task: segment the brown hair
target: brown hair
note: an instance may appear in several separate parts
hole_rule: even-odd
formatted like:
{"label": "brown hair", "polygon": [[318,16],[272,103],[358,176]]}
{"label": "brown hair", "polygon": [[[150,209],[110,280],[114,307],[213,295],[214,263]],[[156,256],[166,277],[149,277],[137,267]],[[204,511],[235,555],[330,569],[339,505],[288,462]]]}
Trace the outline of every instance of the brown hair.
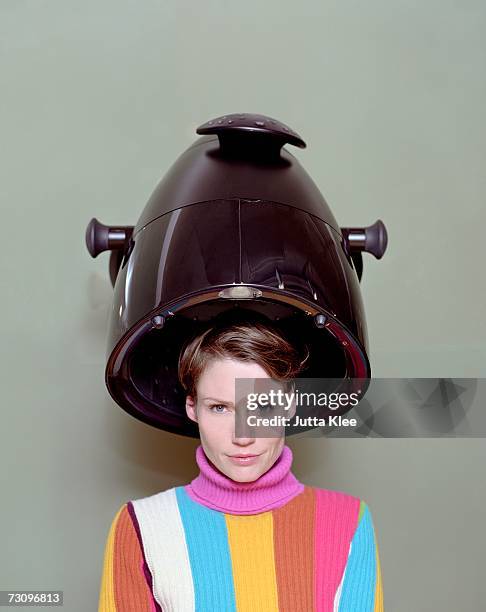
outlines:
{"label": "brown hair", "polygon": [[211,360],[217,358],[229,358],[246,362],[257,362],[272,379],[283,380],[296,377],[303,367],[309,356],[309,352],[306,346],[306,354],[303,359],[291,343],[275,328],[270,324],[258,322],[244,322],[231,324],[223,327],[212,327],[199,334],[187,343],[181,351],[178,364],[178,372],[179,380],[187,394],[196,399],[196,385],[204,369]]}

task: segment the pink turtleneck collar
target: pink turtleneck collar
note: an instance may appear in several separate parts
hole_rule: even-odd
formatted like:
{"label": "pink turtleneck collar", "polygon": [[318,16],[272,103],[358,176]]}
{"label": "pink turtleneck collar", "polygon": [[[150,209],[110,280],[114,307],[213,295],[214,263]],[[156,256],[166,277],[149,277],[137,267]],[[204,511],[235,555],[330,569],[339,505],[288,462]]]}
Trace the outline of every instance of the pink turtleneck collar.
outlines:
{"label": "pink turtleneck collar", "polygon": [[199,475],[188,484],[184,486],[185,491],[193,500],[210,508],[232,514],[255,514],[267,511],[282,506],[304,490],[304,485],[298,481],[291,471],[293,456],[291,449],[285,445],[279,457],[270,469],[253,482],[241,482],[235,481],[222,473],[209,461],[201,445],[196,448],[196,461],[200,469]]}

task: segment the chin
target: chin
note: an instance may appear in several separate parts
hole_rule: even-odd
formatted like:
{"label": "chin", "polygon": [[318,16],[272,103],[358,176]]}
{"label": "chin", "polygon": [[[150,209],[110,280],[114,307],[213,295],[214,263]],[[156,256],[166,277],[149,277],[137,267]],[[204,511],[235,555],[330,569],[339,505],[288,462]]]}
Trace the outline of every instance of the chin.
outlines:
{"label": "chin", "polygon": [[232,479],[239,482],[251,482],[257,479],[262,473],[258,466],[238,467],[231,466],[228,476]]}
{"label": "chin", "polygon": [[247,474],[240,474],[236,473],[231,475],[232,480],[236,481],[237,482],[252,482],[256,480],[256,479],[261,475],[257,473],[253,474],[245,473]]}

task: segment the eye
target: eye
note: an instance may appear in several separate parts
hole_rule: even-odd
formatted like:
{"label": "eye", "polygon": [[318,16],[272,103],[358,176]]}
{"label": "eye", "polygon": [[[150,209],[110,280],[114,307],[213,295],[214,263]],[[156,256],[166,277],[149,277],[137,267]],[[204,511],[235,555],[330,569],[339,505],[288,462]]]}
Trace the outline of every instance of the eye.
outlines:
{"label": "eye", "polygon": [[258,410],[263,412],[264,411],[272,410],[276,407],[275,406],[271,404],[267,404],[263,405],[262,404],[258,404]]}
{"label": "eye", "polygon": [[211,405],[210,407],[210,411],[211,411],[218,414],[223,414],[224,412],[220,410],[218,410],[216,409],[222,408],[226,410],[227,409],[225,405],[224,405],[218,404],[220,405]]}

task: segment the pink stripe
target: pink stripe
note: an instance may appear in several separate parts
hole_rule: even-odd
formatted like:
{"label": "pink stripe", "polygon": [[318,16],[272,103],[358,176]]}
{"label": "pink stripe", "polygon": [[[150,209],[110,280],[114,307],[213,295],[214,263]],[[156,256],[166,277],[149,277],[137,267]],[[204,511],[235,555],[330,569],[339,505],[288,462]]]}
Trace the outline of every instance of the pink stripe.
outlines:
{"label": "pink stripe", "polygon": [[342,578],[348,557],[349,547],[357,525],[359,512],[360,502],[358,498],[342,492],[317,488],[316,493],[315,534],[315,582],[314,587],[316,607],[316,612],[333,612],[334,597]]}

